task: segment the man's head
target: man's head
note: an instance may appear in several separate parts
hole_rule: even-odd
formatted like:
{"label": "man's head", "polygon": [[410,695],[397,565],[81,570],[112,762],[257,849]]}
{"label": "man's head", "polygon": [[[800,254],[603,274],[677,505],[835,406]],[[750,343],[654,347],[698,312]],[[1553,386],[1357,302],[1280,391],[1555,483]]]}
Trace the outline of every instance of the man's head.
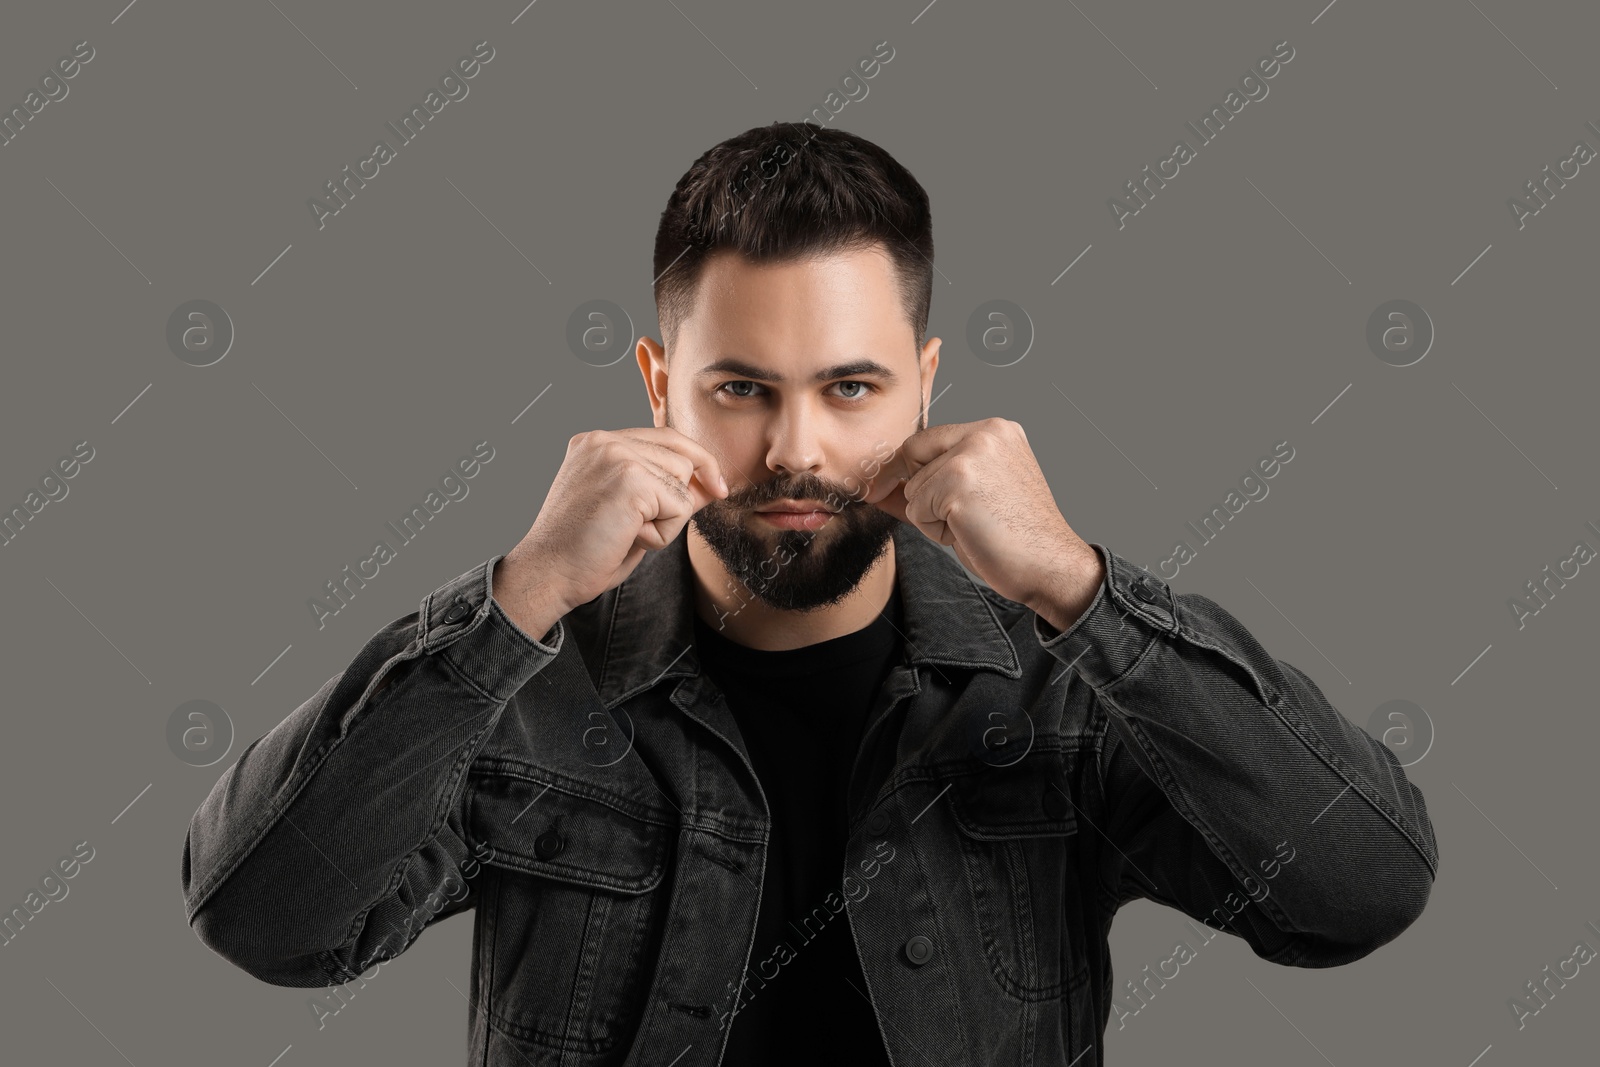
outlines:
{"label": "man's head", "polygon": [[[871,476],[908,435],[926,426],[926,406],[938,360],[939,338],[924,339],[931,295],[932,245],[928,196],[909,172],[879,147],[845,131],[779,122],[747,131],[706,151],[680,179],[661,217],[655,245],[656,301],[665,347],[644,336],[636,349],[658,426],[671,426],[714,453],[732,490],[690,520],[731,574],[772,607],[801,612],[840,601],[853,589],[885,550],[897,518],[860,499]],[[819,529],[789,528],[757,511],[784,502],[816,505],[834,513]]]}

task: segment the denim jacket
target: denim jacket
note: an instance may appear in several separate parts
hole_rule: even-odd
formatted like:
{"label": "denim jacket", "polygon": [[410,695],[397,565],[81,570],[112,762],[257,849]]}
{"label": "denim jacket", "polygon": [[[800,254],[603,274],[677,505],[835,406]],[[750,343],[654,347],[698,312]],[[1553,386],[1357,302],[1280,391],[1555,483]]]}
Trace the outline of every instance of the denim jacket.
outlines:
{"label": "denim jacket", "polygon": [[[1183,593],[1096,543],[1106,576],[1091,605],[1067,632],[974,580],[950,552],[902,522],[894,530],[904,647],[871,709],[848,786],[850,829],[840,890],[813,914],[846,913],[883,1039],[895,1066],[1099,1064],[1110,1015],[1134,1012],[1177,972],[1147,967],[1115,989],[1106,936],[1120,904],[1142,896],[1185,912],[1195,933],[1241,936],[1262,960],[1298,967],[1332,967],[1360,959],[1399,935],[1424,909],[1438,865],[1426,804],[1391,752],[1337,711],[1302,671],[1274,657],[1228,612],[1201,594]],[[492,597],[495,556],[444,584],[369,639],[348,666],[239,756],[191,819],[181,862],[187,919],[206,946],[263,982],[303,988],[341,984],[405,950],[430,923],[474,910],[468,1063],[495,1067],[718,1064],[732,1012],[776,973],[753,945],[768,839],[768,808],[730,709],[696,659],[686,532],[615,587],[567,614],[537,641],[520,630]]]}

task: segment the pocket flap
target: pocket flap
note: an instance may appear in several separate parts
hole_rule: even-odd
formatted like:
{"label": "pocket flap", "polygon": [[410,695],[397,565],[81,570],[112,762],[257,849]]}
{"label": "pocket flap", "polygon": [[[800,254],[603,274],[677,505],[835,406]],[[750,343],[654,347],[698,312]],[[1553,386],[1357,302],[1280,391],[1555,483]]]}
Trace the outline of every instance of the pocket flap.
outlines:
{"label": "pocket flap", "polygon": [[487,774],[473,779],[467,818],[473,838],[489,843],[493,851],[486,863],[589,887],[637,895],[657,887],[664,875],[676,828],[669,824],[640,818],[601,798],[578,795],[551,784],[505,774]]}
{"label": "pocket flap", "polygon": [[1023,759],[1005,766],[990,766],[955,779],[951,787],[952,809],[959,828],[970,837],[988,840],[1073,834],[1077,832],[1076,803],[1071,797],[1073,777],[1067,770],[1077,760],[1077,751],[1034,752]]}

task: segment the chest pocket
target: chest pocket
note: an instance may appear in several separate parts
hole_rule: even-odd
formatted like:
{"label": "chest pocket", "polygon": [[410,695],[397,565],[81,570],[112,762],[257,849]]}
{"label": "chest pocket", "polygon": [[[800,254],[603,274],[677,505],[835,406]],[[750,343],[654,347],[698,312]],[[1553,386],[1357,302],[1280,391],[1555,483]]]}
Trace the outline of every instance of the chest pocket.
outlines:
{"label": "chest pocket", "polygon": [[618,801],[578,794],[560,786],[512,774],[488,774],[474,778],[467,816],[472,837],[492,846],[475,940],[480,1003],[497,1035],[519,1048],[529,1062],[545,1062],[553,1049],[565,1054],[561,1061],[594,1066],[621,1062],[638,1027],[655,967],[670,887],[669,869],[677,827],[663,816],[623,808]]}
{"label": "chest pocket", "polygon": [[1077,751],[1032,751],[1024,759],[1005,766],[990,766],[952,781],[951,804],[973,914],[993,976],[1004,991],[1022,1001],[1057,998],[1087,982],[1087,965],[1083,954],[1088,934],[1079,888],[1078,813],[1076,809],[1078,755]]}

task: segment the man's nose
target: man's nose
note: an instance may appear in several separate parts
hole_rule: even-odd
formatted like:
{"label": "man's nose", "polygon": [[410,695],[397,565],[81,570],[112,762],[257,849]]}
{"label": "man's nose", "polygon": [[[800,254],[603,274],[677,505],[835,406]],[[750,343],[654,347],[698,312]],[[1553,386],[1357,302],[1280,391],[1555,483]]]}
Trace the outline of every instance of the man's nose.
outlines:
{"label": "man's nose", "polygon": [[769,444],[766,460],[769,469],[816,473],[821,465],[823,454],[822,443],[819,436],[820,420],[804,403],[790,401],[782,404],[772,417],[768,433]]}

